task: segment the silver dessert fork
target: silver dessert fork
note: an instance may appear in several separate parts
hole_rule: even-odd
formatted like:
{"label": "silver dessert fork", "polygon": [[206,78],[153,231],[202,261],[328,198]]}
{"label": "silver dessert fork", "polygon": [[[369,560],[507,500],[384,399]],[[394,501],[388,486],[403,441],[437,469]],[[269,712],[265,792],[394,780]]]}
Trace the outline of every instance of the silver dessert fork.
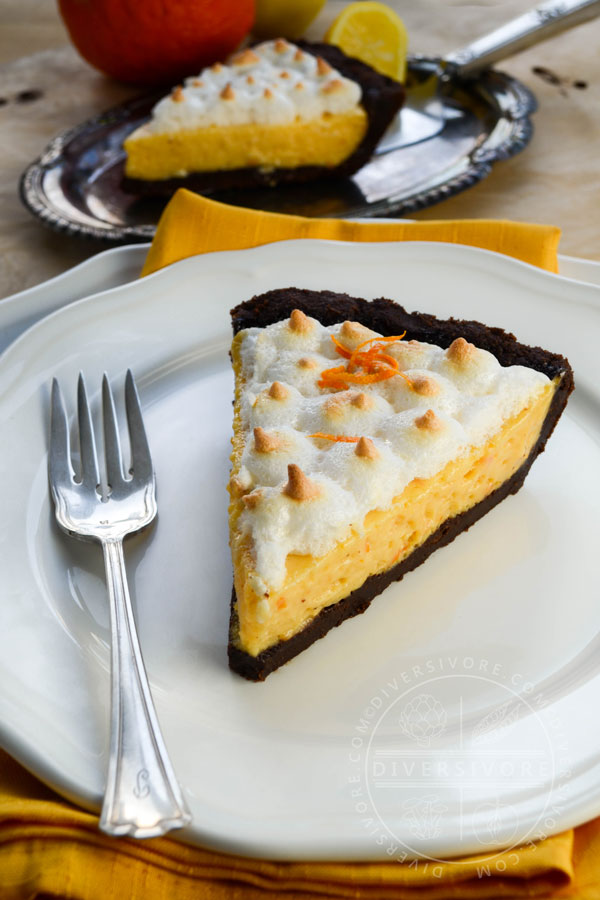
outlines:
{"label": "silver dessert fork", "polygon": [[52,385],[49,463],[49,479],[58,524],[66,532],[83,540],[99,540],[103,550],[110,606],[111,636],[111,703],[110,748],[106,786],[99,827],[112,836],[153,837],[190,823],[191,818],[171,765],[160,730],[143,662],[129,595],[123,552],[123,537],[148,525],[156,515],[155,478],[133,374],[128,370],[125,385],[126,411],[131,451],[131,466],[127,477],[124,473],[113,395],[105,373],[102,385],[102,399],[105,477],[100,477],[91,415],[82,373],[78,381],[79,472],[75,474],[71,458],[68,421],[60,388],[55,378]]}

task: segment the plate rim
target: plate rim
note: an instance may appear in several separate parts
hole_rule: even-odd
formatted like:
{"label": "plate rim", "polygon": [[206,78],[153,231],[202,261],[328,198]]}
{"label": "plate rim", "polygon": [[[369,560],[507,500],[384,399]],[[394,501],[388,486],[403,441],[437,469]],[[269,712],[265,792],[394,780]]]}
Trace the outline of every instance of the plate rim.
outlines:
{"label": "plate rim", "polygon": [[[438,241],[369,241],[359,242],[318,238],[292,238],[240,249],[213,251],[195,254],[173,262],[141,278],[125,282],[84,295],[52,310],[26,328],[0,352],[0,365],[6,353],[28,333],[50,317],[78,304],[131,287],[149,279],[155,279],[173,271],[174,267],[184,267],[199,259],[217,257],[226,258],[240,254],[270,254],[272,247],[295,245],[305,246],[309,244],[319,245],[325,249],[328,245],[341,247],[350,245],[376,249],[392,246],[426,247],[437,250],[442,254],[452,255],[455,249],[457,253],[494,260],[496,265],[522,271],[525,277],[542,280],[550,284],[555,282],[572,285],[575,291],[591,291],[590,300],[600,304],[600,284],[577,279],[541,268],[535,265],[500,252],[468,244],[450,243]],[[11,309],[17,303],[32,296],[35,302],[38,291],[60,286],[62,279],[78,276],[79,272],[100,262],[99,257],[107,258],[111,253],[125,256],[126,251],[140,248],[140,244],[130,244],[119,247],[110,247],[45,282],[0,300],[0,321],[5,310]],[[600,261],[565,256],[564,259],[600,267]]]}

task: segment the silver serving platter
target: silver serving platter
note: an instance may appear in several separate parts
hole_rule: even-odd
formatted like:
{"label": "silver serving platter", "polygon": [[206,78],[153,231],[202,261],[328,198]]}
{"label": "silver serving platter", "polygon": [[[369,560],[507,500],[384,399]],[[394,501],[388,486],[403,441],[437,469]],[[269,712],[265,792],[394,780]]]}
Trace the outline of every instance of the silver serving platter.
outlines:
{"label": "silver serving platter", "polygon": [[[522,151],[532,136],[531,114],[537,109],[534,95],[518,80],[490,68],[469,79],[440,69],[439,60],[416,55],[409,60],[406,105],[382,140],[373,158],[351,178],[323,180],[307,184],[214,192],[211,197],[234,205],[314,217],[361,217],[405,215],[433,205],[468,188],[489,175],[494,163]],[[121,184],[124,160],[123,140],[147,118],[159,94],[145,95],[110,110],[56,136],[22,175],[20,186],[21,199],[34,215],[53,230],[114,243],[146,241],[153,236],[165,200],[143,198],[124,191]]]}

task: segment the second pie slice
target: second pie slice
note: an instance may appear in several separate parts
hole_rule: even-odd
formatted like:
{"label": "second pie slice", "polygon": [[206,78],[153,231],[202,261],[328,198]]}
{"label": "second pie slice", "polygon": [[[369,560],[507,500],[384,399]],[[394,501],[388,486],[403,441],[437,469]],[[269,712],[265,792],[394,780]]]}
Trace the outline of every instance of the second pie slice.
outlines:
{"label": "second pie slice", "polygon": [[229,648],[230,667],[248,679],[261,680],[346,618],[364,611],[374,597],[455,537],[521,485],[533,461],[544,448],[574,385],[569,363],[559,355],[520,344],[511,334],[478,323],[411,313],[388,300],[367,301],[338,294],[288,288],[256,297],[232,311],[235,336],[231,352],[236,379],[230,513],[230,535],[234,572]]}
{"label": "second pie slice", "polygon": [[149,119],[126,138],[125,189],[136,192],[168,195],[181,185],[199,191],[276,185],[285,182],[302,182],[324,177],[346,177],[366,164],[405,99],[403,86],[331,45],[301,42],[298,46],[281,39],[262,43],[233,55],[225,64],[217,63],[193,78],[189,78],[156,104]]}

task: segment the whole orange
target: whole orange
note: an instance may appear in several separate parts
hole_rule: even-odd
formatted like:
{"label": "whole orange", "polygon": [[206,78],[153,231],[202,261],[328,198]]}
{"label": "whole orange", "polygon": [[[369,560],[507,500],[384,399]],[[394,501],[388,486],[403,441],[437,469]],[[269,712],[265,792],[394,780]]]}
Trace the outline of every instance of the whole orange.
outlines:
{"label": "whole orange", "polygon": [[223,58],[236,48],[253,24],[256,0],[58,0],[60,11],[75,46],[86,61],[107,74],[121,81],[148,85],[173,83],[187,75],[197,74],[203,67]]}

